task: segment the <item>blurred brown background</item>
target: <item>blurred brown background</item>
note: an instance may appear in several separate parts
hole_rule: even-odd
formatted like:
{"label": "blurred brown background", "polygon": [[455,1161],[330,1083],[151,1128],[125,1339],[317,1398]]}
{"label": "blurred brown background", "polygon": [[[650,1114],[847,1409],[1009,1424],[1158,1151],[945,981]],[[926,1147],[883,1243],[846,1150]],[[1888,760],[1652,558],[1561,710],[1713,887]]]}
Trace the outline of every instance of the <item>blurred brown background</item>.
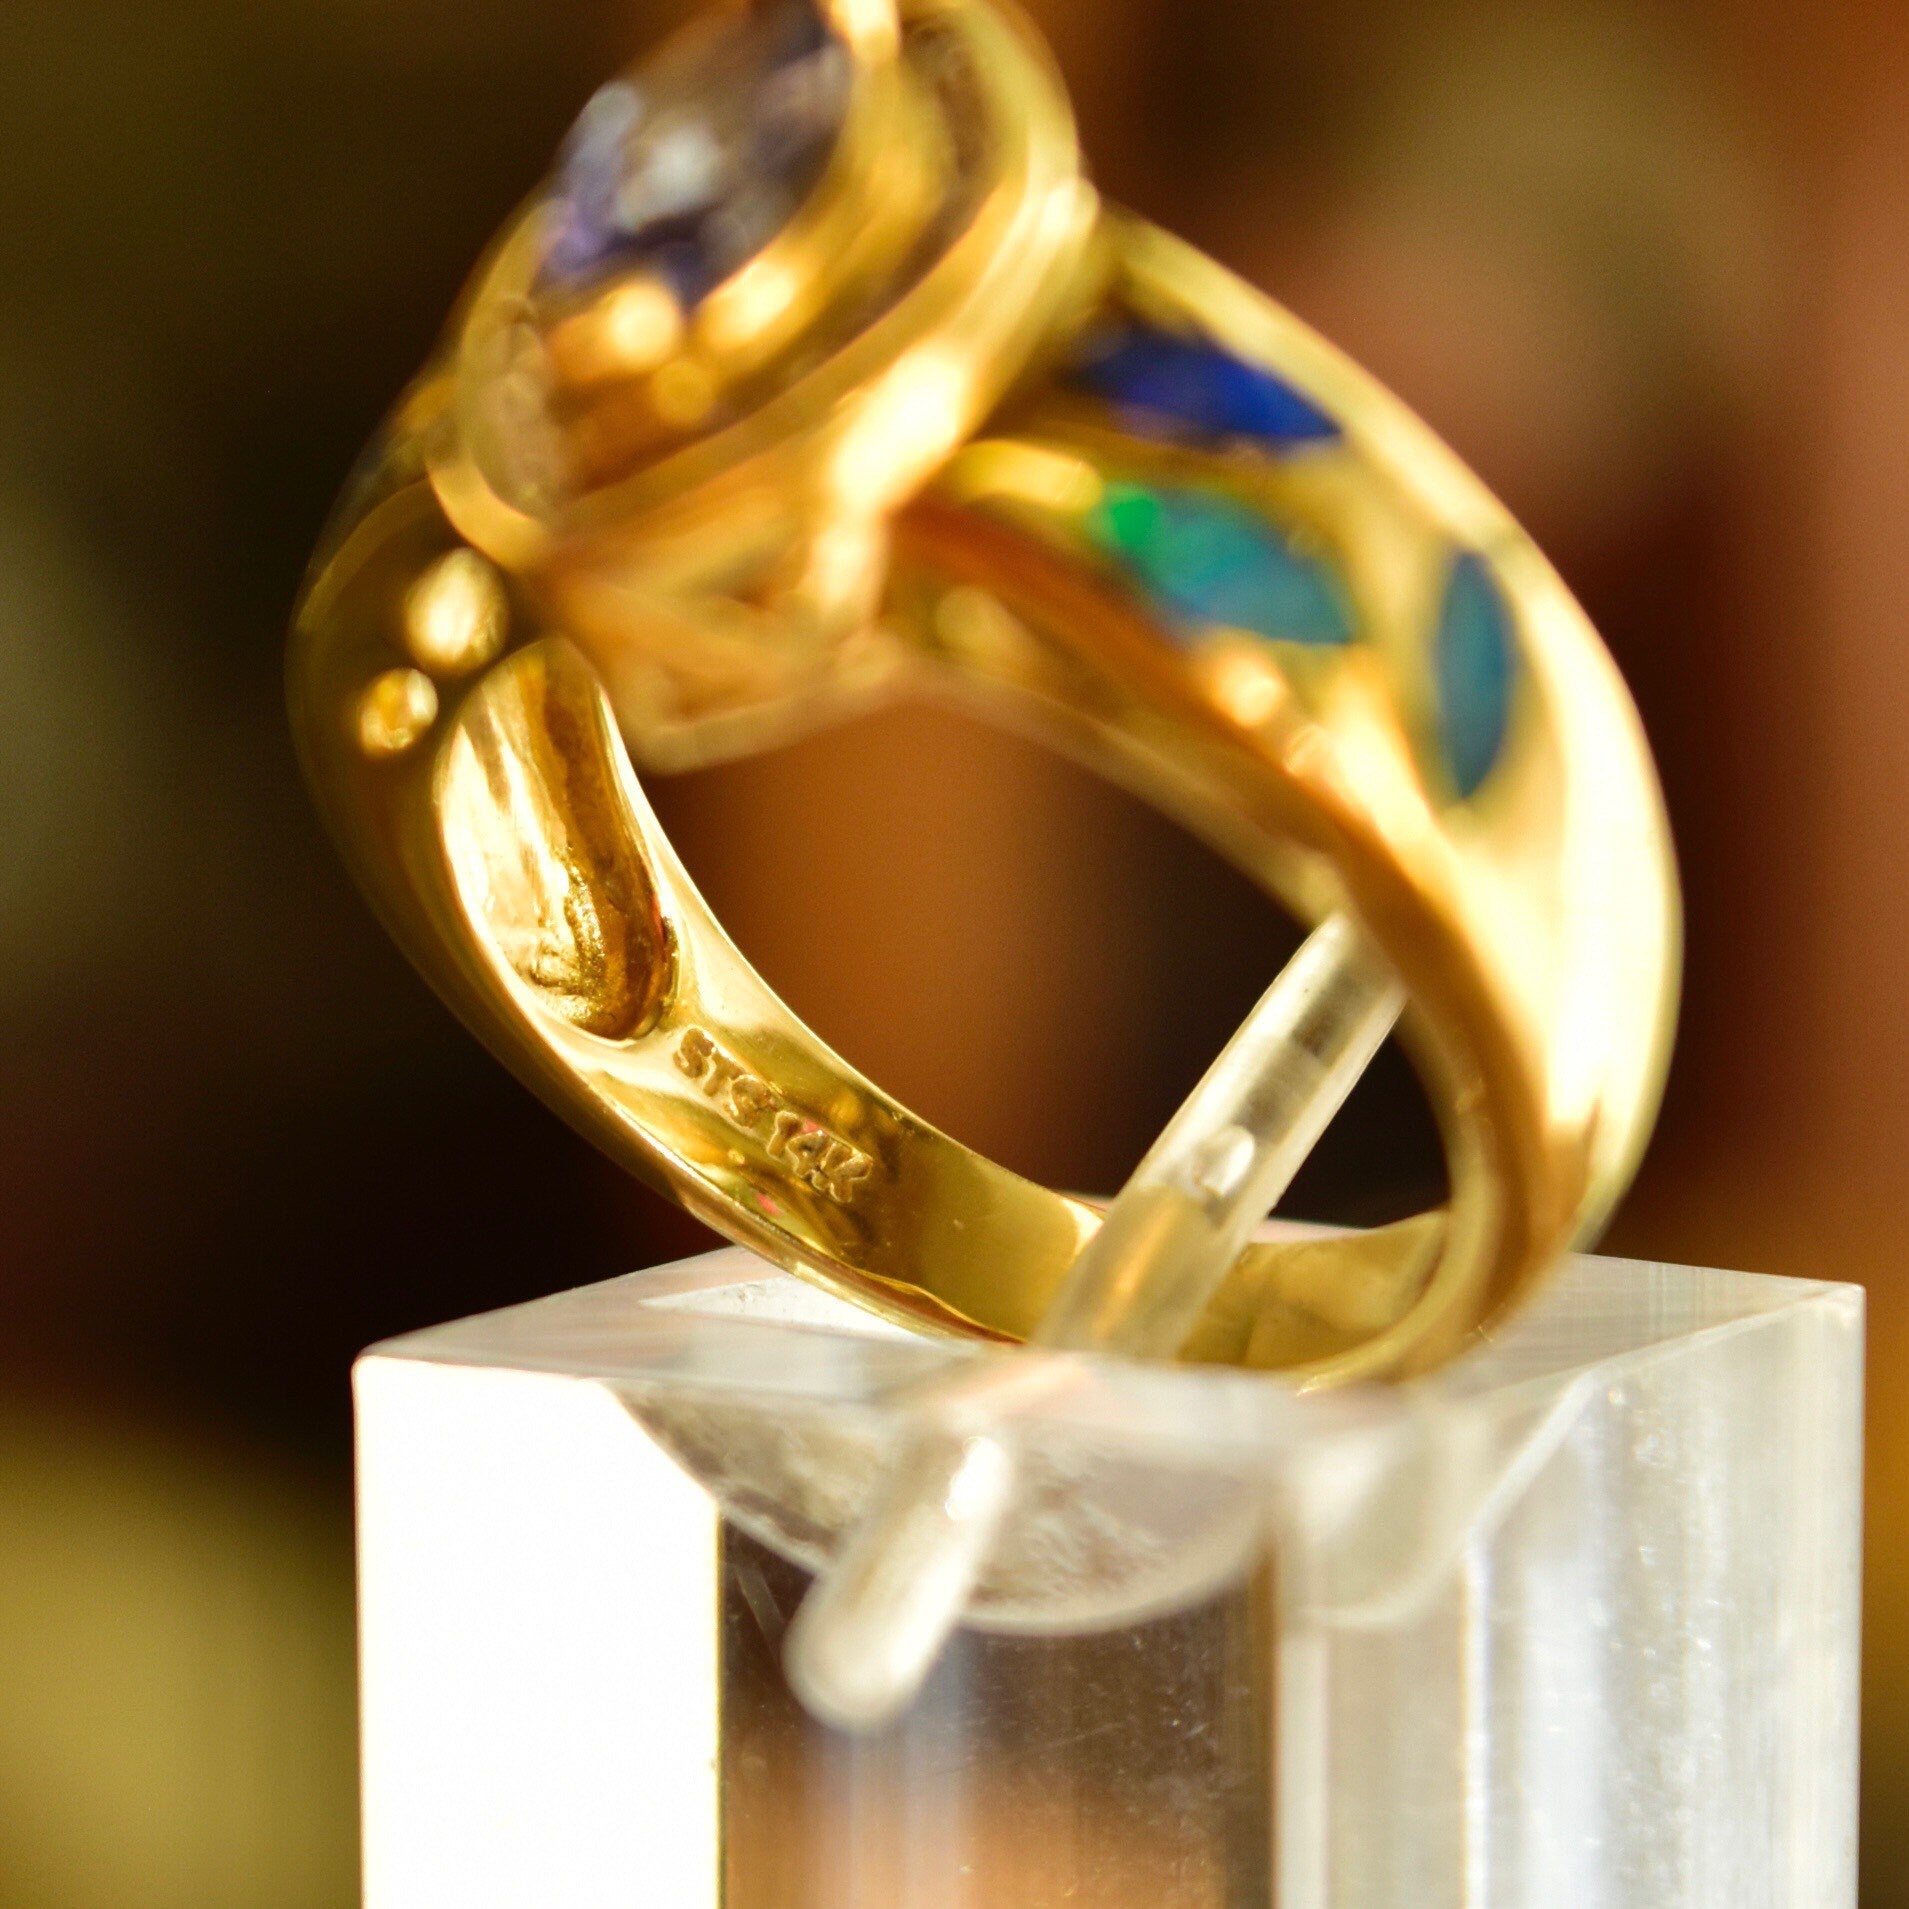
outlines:
{"label": "blurred brown background", "polygon": [[[696,1230],[587,1152],[477,1050],[389,950],[340,874],[297,785],[279,706],[280,635],[305,553],[355,451],[425,350],[467,267],[600,77],[666,23],[654,0],[14,0],[0,11],[0,1856],[0,1904],[55,1908],[342,1904],[354,1900],[347,1363],[376,1336],[694,1250]],[[1909,1905],[1909,1043],[1909,21],[1901,0],[1537,0],[1041,0],[1104,186],[1200,240],[1322,326],[1418,405],[1524,516],[1591,607],[1634,685],[1664,769],[1690,900],[1688,1007],[1660,1137],[1610,1242],[1618,1251],[1865,1281],[1874,1299],[1864,1902]],[[1236,881],[1159,822],[1035,753],[944,717],[907,714],[803,746],[803,777],[862,821],[869,852],[846,867],[772,796],[788,766],[763,763],[663,791],[692,865],[772,979],[861,1065],[963,1137],[1053,1180],[1111,1188],[1279,960],[1285,930]],[[1366,1089],[1296,1196],[1298,1210],[1355,1220],[1402,1208],[1432,1174],[1423,1117],[1393,1068]]]}

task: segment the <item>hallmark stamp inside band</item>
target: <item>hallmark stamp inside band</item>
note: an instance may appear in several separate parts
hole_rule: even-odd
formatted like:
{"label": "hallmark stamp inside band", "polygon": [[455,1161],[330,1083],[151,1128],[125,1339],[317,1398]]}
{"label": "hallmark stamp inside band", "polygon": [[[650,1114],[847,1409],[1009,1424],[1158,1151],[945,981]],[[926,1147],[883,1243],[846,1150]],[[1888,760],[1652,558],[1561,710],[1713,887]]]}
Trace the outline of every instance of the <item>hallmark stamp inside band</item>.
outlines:
{"label": "hallmark stamp inside band", "polygon": [[796,1178],[844,1206],[850,1204],[875,1171],[872,1157],[833,1133],[785,1097],[774,1085],[751,1073],[698,1025],[687,1028],[675,1052],[676,1064],[737,1128],[756,1136],[766,1132],[766,1152],[788,1163]]}

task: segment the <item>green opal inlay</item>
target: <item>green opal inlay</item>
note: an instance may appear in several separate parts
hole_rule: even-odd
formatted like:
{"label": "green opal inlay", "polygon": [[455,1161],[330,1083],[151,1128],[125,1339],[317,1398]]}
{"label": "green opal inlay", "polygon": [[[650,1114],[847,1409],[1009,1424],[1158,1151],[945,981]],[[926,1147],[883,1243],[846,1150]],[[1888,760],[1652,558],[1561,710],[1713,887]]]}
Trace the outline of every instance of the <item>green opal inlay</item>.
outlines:
{"label": "green opal inlay", "polygon": [[1276,640],[1319,646],[1344,645],[1353,637],[1351,613],[1339,581],[1321,561],[1300,552],[1265,518],[1230,499],[1189,489],[1165,489],[1111,482],[1086,520],[1089,536],[1165,605],[1198,625],[1236,627]]}

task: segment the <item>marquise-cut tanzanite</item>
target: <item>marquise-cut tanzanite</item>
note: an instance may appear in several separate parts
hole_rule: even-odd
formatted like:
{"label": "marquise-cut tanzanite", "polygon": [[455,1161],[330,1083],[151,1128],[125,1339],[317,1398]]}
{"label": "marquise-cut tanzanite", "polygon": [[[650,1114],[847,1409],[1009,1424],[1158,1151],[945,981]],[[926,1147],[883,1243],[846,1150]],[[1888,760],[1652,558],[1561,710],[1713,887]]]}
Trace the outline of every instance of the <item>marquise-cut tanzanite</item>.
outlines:
{"label": "marquise-cut tanzanite", "polygon": [[1111,483],[1087,520],[1090,535],[1164,605],[1199,626],[1239,628],[1276,640],[1315,646],[1336,646],[1350,641],[1353,631],[1350,611],[1339,584],[1322,562],[1300,551],[1271,524],[1233,500],[1196,491]]}
{"label": "marquise-cut tanzanite", "polygon": [[1151,436],[1203,439],[1246,438],[1280,448],[1331,439],[1340,433],[1335,421],[1286,381],[1207,340],[1129,321],[1095,339],[1070,374],[1070,382],[1117,405],[1130,427]]}
{"label": "marquise-cut tanzanite", "polygon": [[555,231],[542,269],[546,284],[581,285],[616,271],[645,267],[663,279],[689,308],[773,239],[822,176],[844,119],[851,81],[849,56],[810,0],[764,0],[739,19],[601,89],[586,106],[561,153],[552,200]]}

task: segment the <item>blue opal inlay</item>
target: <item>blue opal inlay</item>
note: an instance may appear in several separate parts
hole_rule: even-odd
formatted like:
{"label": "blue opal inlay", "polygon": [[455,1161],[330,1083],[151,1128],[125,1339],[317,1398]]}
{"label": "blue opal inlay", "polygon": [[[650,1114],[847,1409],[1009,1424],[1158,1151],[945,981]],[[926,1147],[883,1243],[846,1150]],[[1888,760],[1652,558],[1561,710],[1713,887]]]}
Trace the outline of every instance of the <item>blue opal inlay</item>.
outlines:
{"label": "blue opal inlay", "polygon": [[545,283],[576,286],[623,269],[646,268],[667,281],[685,306],[692,306],[772,239],[822,176],[846,112],[851,76],[847,50],[828,28],[811,0],[765,0],[742,16],[600,90],[587,105],[560,154],[552,200],[554,234],[542,268]]}
{"label": "blue opal inlay", "polygon": [[1087,519],[1088,532],[1098,546],[1121,563],[1163,604],[1199,625],[1236,627],[1276,640],[1319,646],[1342,645],[1353,637],[1352,618],[1341,587],[1324,564],[1300,552],[1260,515],[1229,499],[1196,491],[1111,482]]}
{"label": "blue opal inlay", "polygon": [[1132,428],[1156,436],[1209,438],[1246,437],[1280,447],[1332,439],[1340,433],[1337,423],[1291,385],[1269,371],[1235,356],[1209,341],[1131,322],[1101,339],[1070,373],[1070,381],[1120,407]]}
{"label": "blue opal inlay", "polygon": [[1468,551],[1456,557],[1447,580],[1434,637],[1434,673],[1439,740],[1448,771],[1460,797],[1469,798],[1480,787],[1499,759],[1509,727],[1517,657],[1510,609],[1485,560]]}

